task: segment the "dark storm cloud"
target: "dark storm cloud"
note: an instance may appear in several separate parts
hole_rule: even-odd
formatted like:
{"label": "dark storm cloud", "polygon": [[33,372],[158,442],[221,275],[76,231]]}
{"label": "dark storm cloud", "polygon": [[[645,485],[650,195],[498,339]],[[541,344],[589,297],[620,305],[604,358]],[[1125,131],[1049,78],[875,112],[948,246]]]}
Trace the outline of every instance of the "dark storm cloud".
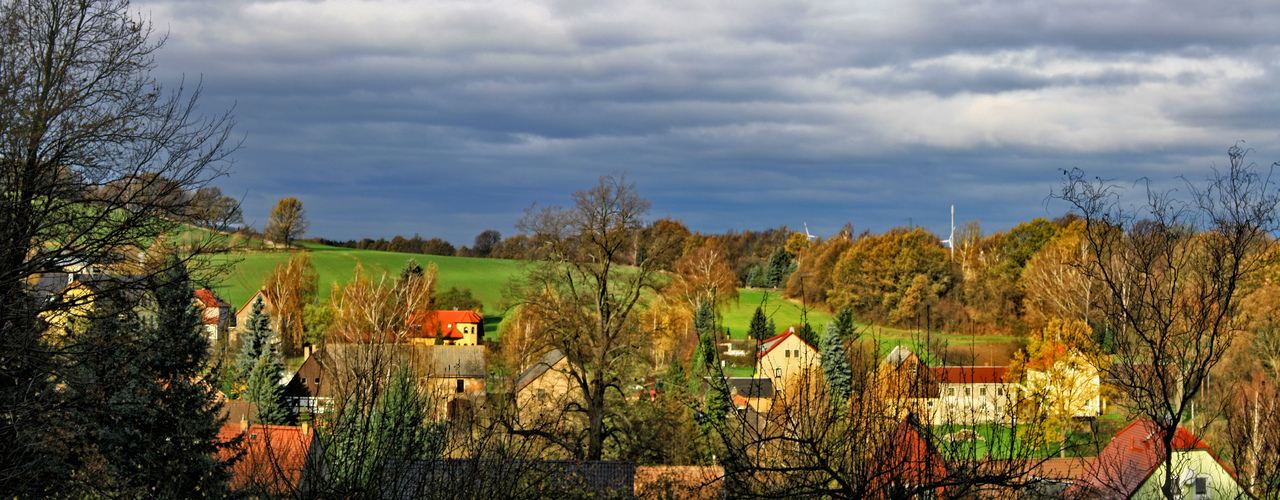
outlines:
{"label": "dark storm cloud", "polygon": [[275,199],[296,195],[306,203],[316,236],[350,238],[421,234],[465,244],[486,227],[509,233],[529,202],[568,204],[569,192],[590,186],[598,175],[624,171],[654,203],[653,217],[675,216],[700,231],[809,225],[816,234],[834,234],[846,222],[876,231],[912,222],[945,234],[949,205],[956,204],[958,219],[980,219],[989,231],[1063,211],[1046,198],[1065,168],[1077,167],[1118,179],[1201,173],[1238,139],[1249,140],[1259,161],[1280,159],[1279,9],[1274,2],[1049,2],[599,1],[186,1],[136,3],[171,39],[158,58],[158,75],[166,81],[203,75],[205,110],[234,107],[246,143],[223,190],[246,193],[245,209],[260,224]]}

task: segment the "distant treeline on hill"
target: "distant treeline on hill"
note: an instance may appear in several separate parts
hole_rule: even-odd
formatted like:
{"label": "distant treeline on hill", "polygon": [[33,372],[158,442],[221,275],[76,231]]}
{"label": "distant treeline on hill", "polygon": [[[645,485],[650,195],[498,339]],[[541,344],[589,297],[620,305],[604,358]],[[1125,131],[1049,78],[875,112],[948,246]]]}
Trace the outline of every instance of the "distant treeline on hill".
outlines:
{"label": "distant treeline on hill", "polygon": [[459,249],[449,242],[439,238],[424,239],[416,233],[411,239],[398,235],[388,241],[386,238],[339,241],[320,238],[313,238],[308,241],[325,245],[357,249],[448,256],[517,259],[525,257],[528,237],[522,234],[503,239],[497,230],[486,230],[476,237],[474,244],[470,247],[464,245]]}

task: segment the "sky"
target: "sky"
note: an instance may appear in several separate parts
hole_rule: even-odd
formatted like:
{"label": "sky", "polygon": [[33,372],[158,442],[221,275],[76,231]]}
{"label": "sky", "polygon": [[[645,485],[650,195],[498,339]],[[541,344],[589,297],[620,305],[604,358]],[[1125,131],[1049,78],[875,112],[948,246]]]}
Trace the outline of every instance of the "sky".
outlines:
{"label": "sky", "polygon": [[231,108],[242,143],[228,177],[215,181],[225,194],[241,198],[246,222],[261,229],[274,202],[290,195],[302,200],[311,223],[308,236],[350,239],[421,235],[467,246],[485,228],[510,236],[529,205],[571,204],[570,193],[596,185],[601,175],[624,174],[652,204],[649,219],[672,217],[703,233],[786,226],[830,237],[850,222],[857,232],[917,224],[946,238],[953,204],[957,223],[977,219],[987,233],[1067,211],[1052,195],[1071,167],[1131,187],[1144,176],[1162,188],[1176,188],[1227,164],[1226,150],[1238,141],[1255,150],[1248,157],[1264,168],[1280,158],[1280,1],[989,0],[754,1],[750,0],[459,0],[333,0],[329,1],[153,0],[132,3],[168,41],[156,57],[155,77],[169,87],[202,85],[201,111],[214,116]]}

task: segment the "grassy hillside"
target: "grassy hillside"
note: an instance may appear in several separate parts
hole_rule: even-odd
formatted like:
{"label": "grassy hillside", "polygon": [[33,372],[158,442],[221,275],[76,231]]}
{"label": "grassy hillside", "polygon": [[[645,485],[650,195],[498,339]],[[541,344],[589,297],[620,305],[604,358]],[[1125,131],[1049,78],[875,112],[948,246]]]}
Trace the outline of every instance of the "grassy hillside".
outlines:
{"label": "grassy hillside", "polygon": [[[451,286],[471,288],[475,297],[485,303],[486,313],[498,313],[496,307],[501,298],[501,290],[510,277],[520,272],[521,262],[511,260],[440,256],[352,249],[303,243],[310,251],[310,255],[319,275],[319,294],[322,299],[328,299],[334,283],[345,283],[353,277],[356,264],[360,265],[368,276],[376,277],[385,271],[392,279],[409,259],[415,259],[422,267],[434,262],[438,266],[439,290],[446,290]],[[215,260],[225,261],[234,259],[239,261],[232,273],[224,279],[215,291],[237,309],[244,304],[279,262],[287,261],[292,254],[283,252],[221,254],[214,256]]]}
{"label": "grassy hillside", "polygon": [[[502,289],[511,278],[521,272],[522,262],[513,260],[452,257],[352,249],[305,243],[319,274],[321,300],[327,300],[335,283],[340,284],[352,279],[357,263],[372,277],[385,272],[392,278],[411,258],[423,266],[435,262],[439,272],[439,291],[452,287],[470,287],[475,297],[484,302],[487,316],[486,334],[494,336],[502,311],[498,310]],[[924,353],[927,340],[945,341],[957,359],[971,359],[974,364],[1004,364],[1012,351],[1020,344],[1017,337],[988,336],[980,337],[934,333],[927,338],[923,333],[860,324],[863,338],[877,340],[882,355],[898,345],[905,345],[918,353]],[[213,258],[218,262],[239,260],[233,271],[214,288],[218,294],[238,309],[244,304],[277,264],[290,258],[292,254],[284,252],[217,253]],[[740,289],[740,300],[725,311],[722,320],[734,339],[747,336],[751,315],[762,302],[766,304],[766,314],[772,317],[779,332],[801,323],[803,307],[798,302],[783,298],[777,292],[757,289]],[[833,315],[810,307],[807,320],[821,334]]]}
{"label": "grassy hillside", "polygon": [[[945,343],[952,358],[975,364],[1007,364],[1008,356],[1023,342],[1019,337],[1007,336],[971,336],[956,334],[926,333],[870,325],[858,322],[862,339],[878,341],[881,355],[885,355],[896,346],[903,345],[915,352],[924,355],[927,342]],[[762,302],[766,304],[766,315],[772,317],[779,333],[789,326],[801,323],[802,306],[799,302],[781,297],[778,292],[758,289],[739,289],[740,300],[723,314],[723,325],[730,329],[731,338],[742,338],[747,335],[751,317]],[[809,308],[808,313],[809,324],[820,334],[824,332],[826,323],[833,320],[833,316],[825,311]]]}

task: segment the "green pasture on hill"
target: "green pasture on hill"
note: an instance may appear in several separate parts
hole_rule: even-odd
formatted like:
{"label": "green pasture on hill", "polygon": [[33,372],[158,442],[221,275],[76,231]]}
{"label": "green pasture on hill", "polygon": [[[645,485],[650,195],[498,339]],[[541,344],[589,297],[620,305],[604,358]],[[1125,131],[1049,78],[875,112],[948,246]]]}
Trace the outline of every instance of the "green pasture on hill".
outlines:
{"label": "green pasture on hill", "polygon": [[[442,256],[353,249],[308,243],[300,243],[308,250],[319,275],[319,297],[328,300],[334,284],[344,284],[353,277],[356,266],[360,265],[368,276],[375,279],[385,273],[393,280],[408,260],[413,259],[423,266],[433,263],[438,267],[438,292],[454,287],[469,287],[475,297],[485,303],[486,334],[494,339],[503,311],[498,309],[502,290],[512,277],[521,274],[524,262],[513,260]],[[278,263],[287,261],[294,254],[281,251],[215,253],[211,258],[214,264],[234,262],[230,272],[215,287],[215,292],[237,309],[244,305]],[[765,304],[765,311],[774,321],[779,333],[791,326],[801,324],[805,308],[799,302],[781,297],[777,290],[739,289],[739,301],[722,312],[722,323],[729,331],[732,338],[746,338],[751,317],[758,305]],[[878,341],[882,356],[898,345],[904,345],[924,356],[924,346],[929,340],[946,342],[953,351],[970,347],[978,351],[972,356],[976,364],[982,364],[986,346],[1017,342],[1018,337],[964,335],[917,332],[859,324],[862,339]],[[810,307],[807,311],[808,322],[820,334],[825,331],[825,324],[833,319],[832,314]]]}
{"label": "green pasture on hill", "polygon": [[[356,265],[360,265],[367,276],[376,279],[384,273],[392,280],[411,258],[424,267],[434,262],[438,269],[438,292],[454,287],[469,287],[475,297],[484,302],[486,314],[501,314],[496,308],[501,299],[501,290],[511,277],[520,272],[521,262],[512,260],[441,256],[352,249],[307,243],[301,243],[307,249],[319,275],[320,284],[318,294],[322,300],[327,300],[335,283],[341,285],[354,277]],[[213,256],[215,263],[237,261],[232,270],[215,289],[218,294],[237,308],[245,304],[278,263],[287,261],[293,254],[288,252],[219,253]]]}

